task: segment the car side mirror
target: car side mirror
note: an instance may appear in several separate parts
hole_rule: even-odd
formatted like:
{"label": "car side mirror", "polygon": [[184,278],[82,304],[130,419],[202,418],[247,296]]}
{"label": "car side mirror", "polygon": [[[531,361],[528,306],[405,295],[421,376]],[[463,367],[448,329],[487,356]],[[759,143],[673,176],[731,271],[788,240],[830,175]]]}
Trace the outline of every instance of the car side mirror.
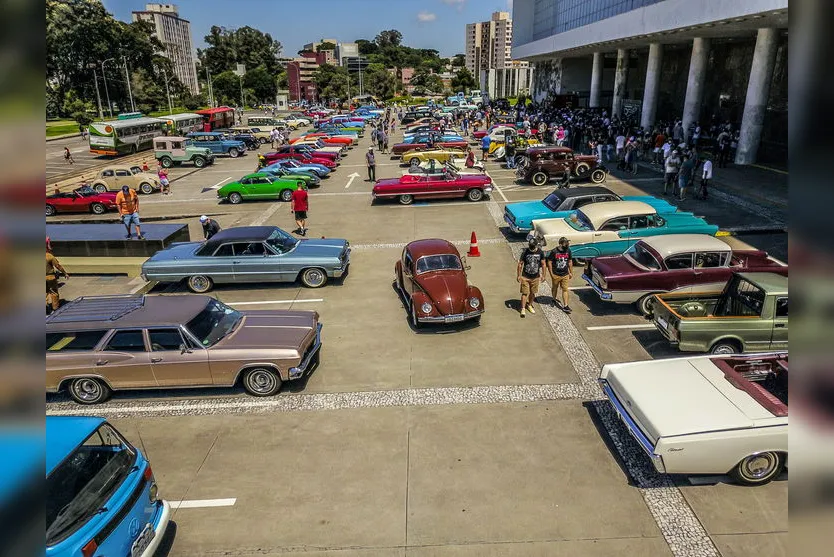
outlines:
{"label": "car side mirror", "polygon": [[187,353],[191,353],[191,351],[184,343],[180,345],[181,356]]}

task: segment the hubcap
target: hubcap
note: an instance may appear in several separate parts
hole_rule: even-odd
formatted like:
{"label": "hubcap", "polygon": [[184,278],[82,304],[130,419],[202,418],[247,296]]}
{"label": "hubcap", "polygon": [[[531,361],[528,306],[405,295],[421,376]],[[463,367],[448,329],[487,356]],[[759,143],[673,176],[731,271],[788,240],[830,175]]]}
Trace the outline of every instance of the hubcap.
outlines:
{"label": "hubcap", "polygon": [[323,279],[323,275],[320,271],[316,270],[312,270],[307,272],[307,282],[312,285],[320,285]]}
{"label": "hubcap", "polygon": [[249,378],[249,382],[250,388],[254,391],[262,393],[268,392],[274,388],[275,384],[274,375],[266,371],[260,371],[252,373]]}
{"label": "hubcap", "polygon": [[716,354],[733,354],[734,350],[731,346],[727,345],[720,345],[715,351]]}
{"label": "hubcap", "polygon": [[100,397],[101,391],[100,387],[96,381],[89,379],[83,379],[75,382],[73,385],[73,390],[77,397],[86,401],[93,401]]}
{"label": "hubcap", "polygon": [[760,479],[770,474],[776,464],[776,458],[770,453],[758,454],[747,458],[743,466],[743,468],[745,475],[753,479]]}
{"label": "hubcap", "polygon": [[207,288],[208,282],[206,278],[199,276],[201,277],[191,277],[191,284],[195,290],[203,290]]}

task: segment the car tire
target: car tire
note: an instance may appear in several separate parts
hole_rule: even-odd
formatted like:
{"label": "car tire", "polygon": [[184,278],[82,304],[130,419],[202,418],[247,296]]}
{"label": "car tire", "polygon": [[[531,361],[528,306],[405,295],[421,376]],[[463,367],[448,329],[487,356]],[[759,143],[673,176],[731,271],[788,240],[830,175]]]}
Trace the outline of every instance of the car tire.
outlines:
{"label": "car tire", "polygon": [[250,369],[244,372],[242,383],[245,390],[252,396],[263,397],[273,396],[279,392],[282,384],[280,376],[273,370],[259,367]]}
{"label": "car tire", "polygon": [[480,189],[475,188],[468,190],[466,196],[468,200],[472,202],[476,202],[481,201],[484,197],[484,192]]}
{"label": "car tire", "polygon": [[101,215],[105,213],[106,212],[106,208],[103,204],[99,203],[92,203],[90,207],[92,213],[97,215]]}
{"label": "car tire", "polygon": [[48,216],[53,216],[56,214],[56,210],[54,206],[47,204],[45,207],[45,215]]}
{"label": "car tire", "polygon": [[574,175],[579,178],[583,178],[587,176],[590,172],[590,165],[585,162],[581,162],[576,165],[574,171]]}
{"label": "car tire", "polygon": [[160,159],[161,165],[165,168],[170,168],[172,167],[174,162],[170,157],[165,156]]}
{"label": "car tire", "polygon": [[738,463],[730,473],[731,477],[740,484],[751,486],[762,485],[768,483],[778,476],[783,470],[785,462],[785,458],[783,454],[777,452],[770,451],[747,456]]}
{"label": "car tire", "polygon": [[154,189],[152,184],[146,182],[142,182],[139,186],[139,190],[142,194],[149,195],[153,193]]}
{"label": "car tire", "polygon": [[258,140],[261,146],[267,143],[268,142],[266,138],[265,138],[262,137],[258,139]]}
{"label": "car tire", "polygon": [[417,157],[413,157],[407,163],[409,167],[413,169],[419,167],[420,165],[420,161]]}
{"label": "car tire", "polygon": [[68,385],[67,390],[69,395],[75,402],[85,405],[99,404],[107,400],[110,396],[112,391],[108,385],[99,379],[91,377],[82,377],[71,380]]}
{"label": "car tire", "polygon": [[736,354],[742,352],[737,342],[733,340],[719,340],[710,348],[710,353],[716,355],[729,355]]}
{"label": "car tire", "polygon": [[413,203],[414,199],[413,195],[409,194],[403,194],[398,197],[398,200],[400,204],[405,205],[409,205]]}
{"label": "car tire", "polygon": [[239,150],[236,148],[233,148],[229,149],[228,154],[231,158],[237,158],[240,154]]}
{"label": "car tire", "polygon": [[233,193],[229,194],[228,199],[231,204],[237,204],[241,203],[243,199],[241,194],[237,192],[231,192]]}
{"label": "car tire", "polygon": [[327,282],[327,273],[322,269],[314,267],[306,269],[301,272],[299,277],[301,282],[305,287],[312,288],[318,288],[324,286]]}
{"label": "car tire", "polygon": [[210,277],[203,275],[192,275],[187,280],[187,287],[193,292],[199,294],[203,294],[211,290],[213,286],[213,281]]}
{"label": "car tire", "polygon": [[531,180],[532,184],[538,186],[542,186],[547,184],[549,180],[549,176],[545,172],[541,171],[537,171],[532,175]]}
{"label": "car tire", "polygon": [[279,195],[281,201],[285,202],[289,202],[292,200],[293,196],[293,191],[289,189],[282,189]]}
{"label": "car tire", "polygon": [[652,308],[654,304],[654,293],[646,295],[639,299],[636,303],[637,308],[640,314],[644,316],[648,316],[652,314]]}
{"label": "car tire", "polygon": [[108,189],[106,185],[101,183],[98,183],[93,185],[93,189],[98,193],[104,193],[108,191]]}
{"label": "car tire", "polygon": [[194,158],[194,166],[197,168],[203,168],[206,164],[206,160],[204,157],[198,156]]}
{"label": "car tire", "polygon": [[590,175],[590,179],[594,184],[599,184],[605,181],[606,174],[603,170],[599,169],[595,169]]}

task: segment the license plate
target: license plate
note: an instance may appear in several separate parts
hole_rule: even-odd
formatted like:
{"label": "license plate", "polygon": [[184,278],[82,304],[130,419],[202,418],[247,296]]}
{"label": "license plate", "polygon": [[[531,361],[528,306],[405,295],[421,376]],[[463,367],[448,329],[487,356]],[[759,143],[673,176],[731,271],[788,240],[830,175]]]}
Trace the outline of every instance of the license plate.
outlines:
{"label": "license plate", "polygon": [[668,325],[667,321],[660,317],[657,317],[657,323],[661,325],[661,326],[664,330],[668,329]]}
{"label": "license plate", "polygon": [[155,535],[155,531],[153,529],[151,524],[147,524],[144,529],[133,543],[131,547],[131,557],[139,557],[147,548],[149,546]]}
{"label": "license plate", "polygon": [[449,323],[460,322],[464,320],[464,315],[451,315],[453,316],[449,316],[445,317],[444,322]]}

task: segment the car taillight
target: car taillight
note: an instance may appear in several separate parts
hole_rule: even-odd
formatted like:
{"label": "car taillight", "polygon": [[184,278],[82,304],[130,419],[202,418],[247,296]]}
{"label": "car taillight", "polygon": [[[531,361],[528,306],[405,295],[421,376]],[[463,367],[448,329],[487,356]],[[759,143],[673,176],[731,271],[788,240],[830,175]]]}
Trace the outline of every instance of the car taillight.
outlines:
{"label": "car taillight", "polygon": [[153,478],[153,474],[152,469],[150,465],[148,465],[145,469],[143,474],[143,478],[147,481],[151,481]]}
{"label": "car taillight", "polygon": [[98,546],[95,540],[90,540],[82,549],[82,557],[92,557],[98,548]]}

